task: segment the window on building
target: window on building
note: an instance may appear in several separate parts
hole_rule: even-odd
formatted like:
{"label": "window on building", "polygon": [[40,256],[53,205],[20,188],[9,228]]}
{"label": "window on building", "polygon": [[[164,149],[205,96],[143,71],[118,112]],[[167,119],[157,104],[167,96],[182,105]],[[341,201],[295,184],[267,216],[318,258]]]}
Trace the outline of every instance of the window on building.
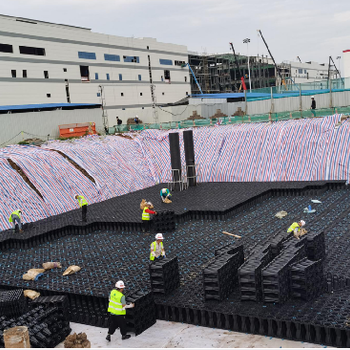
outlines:
{"label": "window on building", "polygon": [[121,82],[122,78],[122,74],[119,74],[119,79]]}
{"label": "window on building", "polygon": [[184,66],[186,64],[185,61],[179,61],[175,60],[175,65],[178,66]]}
{"label": "window on building", "polygon": [[139,57],[137,56],[123,56],[124,62],[128,62],[139,63]]}
{"label": "window on building", "polygon": [[49,79],[49,75],[48,71],[44,71],[44,77],[45,79]]}
{"label": "window on building", "polygon": [[101,95],[98,91],[97,96],[97,97],[101,97]]}
{"label": "window on building", "polygon": [[98,80],[99,78],[98,73],[95,73],[95,80]]}
{"label": "window on building", "polygon": [[162,75],[161,78],[162,83],[164,80]]}
{"label": "window on building", "polygon": [[22,76],[23,78],[27,78],[27,70],[23,70],[22,72]]}
{"label": "window on building", "polygon": [[107,61],[120,61],[120,57],[119,55],[109,54],[104,54],[104,59]]}
{"label": "window on building", "polygon": [[14,53],[13,52],[13,47],[12,45],[4,44],[0,44],[0,52]]}
{"label": "window on building", "polygon": [[80,52],[80,50],[78,53],[78,57],[82,59],[91,59],[96,60],[96,54],[93,52]]}
{"label": "window on building", "polygon": [[187,76],[184,77],[185,82],[187,82]]}
{"label": "window on building", "polygon": [[173,65],[173,61],[168,59],[159,59],[159,63],[162,65]]}
{"label": "window on building", "polygon": [[144,95],[142,94],[144,93],[140,92],[140,96]]}
{"label": "window on building", "polygon": [[90,81],[89,76],[89,67],[87,66],[80,66],[80,70],[81,78],[82,81]]}
{"label": "window on building", "polygon": [[303,74],[303,69],[298,69],[298,73],[301,74]]}
{"label": "window on building", "polygon": [[44,56],[46,55],[45,50],[44,48],[31,47],[23,46],[19,46],[19,50],[21,54],[37,55]]}
{"label": "window on building", "polygon": [[142,79],[141,75],[139,73],[138,78],[138,80],[141,81]]}
{"label": "window on building", "polygon": [[12,78],[16,78],[16,70],[11,70],[11,74]]}
{"label": "window on building", "polygon": [[67,72],[67,68],[63,68],[63,72]]}
{"label": "window on building", "polygon": [[163,93],[162,91],[162,95],[165,95],[164,91]]}
{"label": "window on building", "polygon": [[110,80],[110,74],[108,72],[106,75],[106,79],[109,80]]}
{"label": "window on building", "polygon": [[47,98],[51,98],[51,93],[48,93],[46,94]]}
{"label": "window on building", "polygon": [[144,109],[144,107],[141,108]]}
{"label": "window on building", "polygon": [[147,50],[149,50],[149,46],[147,46]]}
{"label": "window on building", "polygon": [[170,83],[171,79],[170,78],[170,70],[164,70],[164,79],[165,81]]}
{"label": "window on building", "polygon": [[124,93],[122,91],[121,96],[124,96]]}
{"label": "window on building", "polygon": [[186,96],[188,96],[188,92],[186,92]]}

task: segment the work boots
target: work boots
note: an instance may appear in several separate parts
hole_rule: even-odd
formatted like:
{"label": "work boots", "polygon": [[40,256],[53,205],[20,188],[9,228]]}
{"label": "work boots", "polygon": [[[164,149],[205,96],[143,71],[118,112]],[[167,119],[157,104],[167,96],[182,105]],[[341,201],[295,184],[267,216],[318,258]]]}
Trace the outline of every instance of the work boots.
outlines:
{"label": "work boots", "polygon": [[123,335],[122,338],[122,340],[125,340],[130,338],[132,336],[130,335]]}
{"label": "work boots", "polygon": [[106,338],[106,340],[110,342],[111,341],[111,337],[109,333]]}

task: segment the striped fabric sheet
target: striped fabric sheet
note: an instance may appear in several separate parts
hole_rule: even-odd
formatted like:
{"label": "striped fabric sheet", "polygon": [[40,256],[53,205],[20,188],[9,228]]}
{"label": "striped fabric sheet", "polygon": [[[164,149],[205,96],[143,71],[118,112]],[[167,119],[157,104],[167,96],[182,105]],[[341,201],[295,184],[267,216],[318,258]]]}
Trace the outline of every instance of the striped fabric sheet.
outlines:
{"label": "striped fabric sheet", "polygon": [[[127,137],[110,136],[104,137],[90,136],[70,141],[51,141],[41,147],[15,145],[0,150],[0,191],[2,198],[0,205],[0,229],[9,228],[8,217],[13,209],[21,207],[25,221],[34,221],[77,208],[78,204],[73,198],[74,193],[83,193],[90,204],[151,186],[159,182],[167,182],[171,179],[169,143],[168,131],[148,129],[138,134],[126,134]],[[261,123],[194,128],[194,143],[196,163],[200,165],[200,182],[267,181],[350,180],[350,121],[344,121],[338,129],[334,128],[340,118],[340,114],[322,118],[283,121],[271,124]],[[10,166],[6,158],[13,160],[23,171],[44,197],[43,201]],[[92,176],[96,183],[92,182],[63,157],[53,150],[58,150],[64,153]],[[184,168],[185,161],[182,130],[173,130],[180,133],[181,160]]]}

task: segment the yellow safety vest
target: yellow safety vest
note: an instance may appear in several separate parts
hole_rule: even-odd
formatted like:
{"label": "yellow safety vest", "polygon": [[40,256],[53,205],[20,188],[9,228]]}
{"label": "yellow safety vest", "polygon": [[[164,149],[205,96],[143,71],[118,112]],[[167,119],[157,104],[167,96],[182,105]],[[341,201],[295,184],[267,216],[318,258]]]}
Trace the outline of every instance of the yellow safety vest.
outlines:
{"label": "yellow safety vest", "polygon": [[296,229],[294,228],[300,228],[299,224],[296,222],[295,222],[288,228],[287,232],[292,232]]}
{"label": "yellow safety vest", "polygon": [[145,211],[149,208],[145,207],[142,214],[142,220],[146,220],[149,221],[150,219],[150,214]]}
{"label": "yellow safety vest", "polygon": [[88,205],[88,203],[84,197],[85,196],[78,196],[78,199],[77,197],[79,204],[80,208],[81,207],[85,205]]}
{"label": "yellow safety vest", "polygon": [[121,299],[123,296],[123,295],[120,291],[113,289],[110,294],[110,296],[108,308],[108,312],[109,312],[115,315],[124,315],[126,314],[126,310],[122,307]]}
{"label": "yellow safety vest", "polygon": [[15,210],[17,211],[12,212],[9,218],[9,222],[11,223],[13,222],[12,217],[12,215],[17,215],[21,220],[21,217],[20,210]]}
{"label": "yellow safety vest", "polygon": [[[155,241],[151,243],[151,248],[152,248],[152,244],[153,246],[153,250],[155,253],[156,249],[156,241]],[[151,249],[150,258],[151,261],[153,261],[155,257],[153,256],[152,256],[151,252],[152,254],[152,249]],[[163,242],[161,242],[161,247],[162,251],[164,249],[163,246]]]}

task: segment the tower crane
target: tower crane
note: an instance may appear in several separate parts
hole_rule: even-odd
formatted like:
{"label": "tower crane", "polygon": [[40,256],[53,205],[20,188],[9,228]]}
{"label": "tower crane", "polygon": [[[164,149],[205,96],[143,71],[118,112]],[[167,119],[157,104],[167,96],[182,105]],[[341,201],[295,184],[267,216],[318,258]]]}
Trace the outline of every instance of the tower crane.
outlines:
{"label": "tower crane", "polygon": [[275,66],[277,72],[280,78],[283,85],[287,88],[285,81],[281,74],[280,70],[277,65],[274,59],[274,58],[271,53],[269,48],[261,31],[262,30],[258,30],[259,33],[270,55],[271,59],[272,59]]}
{"label": "tower crane", "polygon": [[235,60],[236,65],[238,73],[241,77],[240,80],[241,78],[241,85],[239,89],[240,92],[241,88],[242,86],[244,90],[247,90],[244,79],[243,74],[241,74],[240,68],[238,62],[238,61],[233,44],[232,43],[231,41],[230,43],[233,53]]}

